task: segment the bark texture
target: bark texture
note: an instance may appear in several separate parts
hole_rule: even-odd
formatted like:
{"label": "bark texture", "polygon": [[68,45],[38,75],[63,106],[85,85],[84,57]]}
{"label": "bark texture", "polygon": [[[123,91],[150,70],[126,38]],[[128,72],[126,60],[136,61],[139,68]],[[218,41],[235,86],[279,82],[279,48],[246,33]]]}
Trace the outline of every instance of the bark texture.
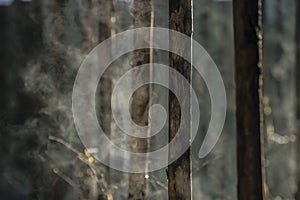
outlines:
{"label": "bark texture", "polygon": [[[168,191],[170,200],[182,200],[191,199],[191,149],[189,148],[180,158],[168,166]],[[191,37],[192,31],[192,20],[191,1],[181,0],[169,0],[169,28],[185,34]],[[180,124],[181,113],[180,112],[180,106],[174,94],[170,92],[169,97],[169,140],[171,141],[177,133],[179,126],[183,126],[186,132],[190,133],[190,119],[185,119],[183,124]],[[189,81],[191,80],[191,68],[190,64],[181,57],[175,54],[170,53],[170,66],[178,71]],[[171,82],[169,83],[178,87],[178,91],[182,91],[183,84],[177,81]],[[190,105],[190,99],[188,94],[184,100],[184,105]],[[186,143],[190,143],[189,138],[182,138],[182,145],[185,145]],[[171,39],[170,46],[175,45]],[[170,149],[170,153],[174,150]],[[172,148],[179,148],[177,147],[169,147]]]}
{"label": "bark texture", "polygon": [[236,98],[237,134],[238,178],[238,199],[249,200],[258,200],[264,198],[263,185],[264,181],[263,158],[263,131],[262,98],[262,87],[263,83],[262,68],[263,70],[262,61],[262,0],[249,1],[245,0],[233,0],[234,18],[235,48]]}
{"label": "bark texture", "polygon": [[[148,117],[149,95],[149,86],[143,86],[134,92],[132,99],[131,112],[133,121],[137,124],[141,126],[148,126]],[[151,23],[151,12],[152,8],[151,4],[151,0],[134,0],[132,10],[134,18],[134,27],[137,28],[145,27],[149,27]],[[145,174],[133,174],[133,173],[129,175],[129,194],[128,199],[132,200],[147,199],[147,185],[145,177]],[[148,64],[150,60],[150,49],[142,49],[134,51],[133,62],[133,67],[135,67],[144,64]],[[148,146],[147,139],[137,138],[133,138],[131,144],[131,152],[146,152]],[[138,84],[139,81],[149,76],[149,71],[144,73],[139,73],[135,75],[133,84]],[[137,33],[135,37],[135,43],[142,42],[144,40],[139,40],[142,36]],[[132,163],[139,162],[132,159]],[[147,170],[147,166],[145,164],[145,170]]]}

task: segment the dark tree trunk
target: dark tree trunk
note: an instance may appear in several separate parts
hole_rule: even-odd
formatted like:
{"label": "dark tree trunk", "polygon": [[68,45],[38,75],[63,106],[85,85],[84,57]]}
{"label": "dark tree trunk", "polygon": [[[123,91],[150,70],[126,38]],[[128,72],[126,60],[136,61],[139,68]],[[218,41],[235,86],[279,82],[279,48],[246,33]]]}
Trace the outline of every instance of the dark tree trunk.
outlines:
{"label": "dark tree trunk", "polygon": [[[135,123],[141,126],[148,126],[148,117],[149,95],[149,86],[143,86],[134,92],[132,99],[132,106],[131,108],[132,118]],[[145,27],[149,27],[151,23],[151,13],[152,9],[151,0],[134,0],[133,6],[134,26],[136,28]],[[135,174],[133,173],[129,175],[129,194],[128,198],[131,200],[147,199],[147,185],[145,177],[145,174]],[[150,49],[142,49],[134,51],[133,62],[133,67],[135,67],[144,64],[148,64],[150,60]],[[147,139],[137,138],[133,138],[131,144],[131,152],[146,152],[148,145]],[[137,81],[132,84],[138,84],[138,81],[149,75],[149,73],[140,73],[135,75],[134,79]],[[144,42],[138,38],[140,38],[139,34],[136,34],[135,42]],[[145,164],[145,173],[148,167]],[[132,160],[131,164],[138,161]]]}
{"label": "dark tree trunk", "polygon": [[297,186],[298,188],[295,197],[296,200],[300,200],[300,26],[299,22],[300,18],[300,4],[299,0],[296,0],[296,87],[297,97],[296,101],[297,111],[297,152]]}
{"label": "dark tree trunk", "polygon": [[[168,167],[168,187],[169,199],[174,200],[178,200],[185,199],[183,200],[191,199],[191,149],[189,148],[180,158],[170,165]],[[192,21],[191,0],[169,0],[169,28],[183,33],[191,37],[192,31]],[[185,118],[185,124],[180,124],[180,106],[174,94],[170,92],[169,97],[169,140],[171,141],[177,133],[179,126],[184,126],[184,131],[190,132],[190,120]],[[189,81],[191,80],[191,67],[189,63],[179,56],[174,54],[170,53],[170,67],[171,67],[177,70]],[[176,82],[170,82],[170,84],[174,84],[179,88],[179,92],[182,88],[183,84]],[[190,97],[189,99],[188,95],[184,101],[189,105]],[[171,40],[170,46],[174,45]],[[185,142],[190,142],[188,141],[182,141]]]}
{"label": "dark tree trunk", "polygon": [[235,43],[236,99],[237,128],[238,182],[238,199],[249,200],[258,200],[264,198],[263,190],[264,180],[264,171],[262,166],[264,161],[263,150],[263,116],[261,107],[262,99],[262,92],[263,78],[262,71],[263,67],[262,62],[262,4],[262,0],[233,0],[234,23]]}

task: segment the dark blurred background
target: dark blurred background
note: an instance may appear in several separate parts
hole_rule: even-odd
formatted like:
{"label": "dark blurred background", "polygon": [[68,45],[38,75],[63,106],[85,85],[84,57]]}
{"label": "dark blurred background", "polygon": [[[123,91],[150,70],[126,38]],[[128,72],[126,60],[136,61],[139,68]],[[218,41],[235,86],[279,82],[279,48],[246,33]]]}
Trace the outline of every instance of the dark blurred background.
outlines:
{"label": "dark blurred background", "polygon": [[[84,58],[100,41],[103,25],[109,15],[111,35],[133,27],[132,0],[116,0],[112,2],[113,9],[103,9],[104,4],[97,0],[46,0],[18,1],[0,0],[0,166],[0,199],[127,199],[128,187],[128,174],[109,169],[94,160],[81,143],[75,129],[71,108],[71,99],[73,84],[80,64]],[[271,199],[292,199],[296,190],[296,133],[295,38],[295,0],[264,0],[264,87],[265,143],[267,186]],[[199,74],[194,74],[193,83],[198,94],[201,105],[201,122],[199,131],[200,135],[193,144],[193,199],[237,199],[236,194],[236,150],[234,61],[232,5],[231,1],[201,0],[194,0],[194,30],[193,37],[207,50],[218,66],[225,84],[228,104],[226,123],[221,137],[214,149],[206,158],[199,160],[197,154],[200,145],[210,117],[210,101],[206,86]],[[149,199],[167,199],[167,179],[165,169],[149,174],[148,183]],[[168,4],[158,0],[153,0],[155,26],[168,27]],[[123,73],[130,68],[130,55],[125,55],[117,60],[109,69],[113,85]],[[112,121],[110,125],[112,140],[121,145],[127,140]],[[166,95],[157,95],[153,101],[166,104],[168,96],[168,90],[157,87],[155,91]],[[166,52],[156,51],[153,58],[162,63],[168,61]],[[161,140],[166,138],[162,134],[153,145],[159,145]],[[121,103],[119,109],[124,109]],[[161,132],[167,132],[167,127]]]}

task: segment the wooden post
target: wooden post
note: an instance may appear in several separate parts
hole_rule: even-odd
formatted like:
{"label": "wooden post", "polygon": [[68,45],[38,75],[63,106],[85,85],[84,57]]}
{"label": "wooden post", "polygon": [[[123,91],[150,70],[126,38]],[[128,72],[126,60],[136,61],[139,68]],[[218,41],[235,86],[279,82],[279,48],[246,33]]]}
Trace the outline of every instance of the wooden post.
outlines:
{"label": "wooden post", "polygon": [[[148,116],[149,98],[149,85],[141,87],[135,91],[132,97],[132,108],[131,106],[132,114],[132,118],[135,123],[141,126],[147,126],[149,120]],[[133,5],[134,27],[137,28],[145,27],[149,27],[151,23],[151,13],[152,9],[151,0],[134,0]],[[131,173],[129,176],[129,193],[128,200],[140,200],[148,198],[147,191],[147,183],[145,178],[145,174],[137,174]],[[150,49],[143,49],[134,51],[133,62],[133,67],[135,67],[144,64],[150,64]],[[141,138],[133,138],[131,144],[131,152],[135,152],[146,153],[148,146],[148,140]],[[144,79],[142,78],[149,75],[149,73],[140,73],[135,75],[136,82],[134,83],[138,84],[139,79]],[[139,34],[136,34],[135,42],[144,42],[141,40],[139,40]],[[132,160],[132,164],[138,161]],[[147,166],[145,166],[145,171],[147,170]]]}
{"label": "wooden post", "polygon": [[258,200],[263,199],[264,172],[263,167],[264,158],[263,153],[263,128],[262,99],[262,92],[263,78],[262,71],[263,67],[262,62],[262,0],[233,0],[234,23],[235,53],[236,93],[236,101],[237,129],[238,183],[238,199],[249,200]]}
{"label": "wooden post", "polygon": [[[168,191],[170,200],[186,200],[191,199],[191,148],[189,148],[180,158],[168,166]],[[169,0],[169,28],[183,33],[191,37],[192,31],[192,1],[188,0]],[[180,106],[174,94],[170,92],[169,97],[169,140],[171,141],[176,134],[179,126],[184,126],[185,131],[190,132],[190,120],[186,119],[184,124],[180,124]],[[189,63],[179,56],[175,54],[170,53],[169,62],[170,60],[170,67],[171,67],[179,71],[189,82],[191,79],[191,67]],[[184,86],[179,82],[170,82],[170,84],[175,84],[179,88]],[[190,106],[190,98],[186,96],[185,102]],[[174,45],[171,40],[170,46]]]}

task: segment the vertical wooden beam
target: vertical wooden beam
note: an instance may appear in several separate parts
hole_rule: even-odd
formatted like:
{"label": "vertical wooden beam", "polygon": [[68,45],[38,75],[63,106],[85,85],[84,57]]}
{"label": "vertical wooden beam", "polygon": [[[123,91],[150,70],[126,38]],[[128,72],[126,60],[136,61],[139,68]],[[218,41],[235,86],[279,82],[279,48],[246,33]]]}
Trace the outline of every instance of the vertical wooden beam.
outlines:
{"label": "vertical wooden beam", "polygon": [[236,99],[237,132],[238,180],[238,199],[249,200],[258,200],[263,199],[264,172],[263,167],[264,156],[263,155],[263,122],[262,105],[262,92],[263,78],[262,71],[263,67],[262,62],[262,40],[263,36],[262,29],[262,0],[233,0],[234,26],[235,49]]}
{"label": "vertical wooden beam", "polygon": [[[148,117],[149,97],[149,86],[143,86],[134,92],[132,98],[132,102],[131,111],[133,121],[137,124],[141,126],[147,126],[149,121]],[[145,27],[149,27],[151,23],[151,13],[152,9],[151,0],[134,0],[132,10],[134,18],[134,27],[137,28]],[[129,176],[129,193],[128,200],[139,200],[148,198],[147,191],[147,183],[145,178],[145,174],[137,174],[131,173]],[[133,62],[133,67],[135,67],[144,64],[148,64],[150,61],[150,49],[142,49],[134,51]],[[141,138],[133,138],[131,145],[131,151],[137,153],[137,152],[144,153],[147,151],[148,145],[148,140]],[[149,76],[149,72],[145,73],[140,73],[136,74],[134,78],[136,82],[132,84],[138,84],[139,80],[143,80],[145,76]],[[137,33],[135,37],[135,43],[144,42],[138,38],[143,36],[141,36]],[[132,160],[133,164],[138,161]],[[147,169],[147,166],[145,166],[145,173]]]}
{"label": "vertical wooden beam", "polygon": [[[189,148],[180,158],[168,166],[168,191],[170,200],[186,200],[191,199],[191,148]],[[191,37],[192,31],[192,1],[188,0],[169,0],[169,28],[183,33]],[[170,92],[169,97],[169,140],[171,141],[175,136],[179,126],[184,126],[184,129],[188,132],[190,132],[190,128],[189,119],[184,119],[185,124],[180,124],[180,106],[174,94]],[[179,56],[175,54],[170,53],[169,62],[170,60],[170,67],[171,67],[177,70],[189,81],[191,80],[191,67],[189,63]],[[181,90],[184,85],[179,82],[171,82],[170,80],[170,84],[173,84]],[[187,98],[183,100],[190,106],[190,98],[186,97]],[[170,46],[174,45],[174,42],[170,41]]]}
{"label": "vertical wooden beam", "polygon": [[299,0],[296,0],[296,26],[296,96],[297,116],[297,155],[297,191],[295,197],[296,200],[300,200],[300,22],[299,24],[300,18],[300,4]]}

